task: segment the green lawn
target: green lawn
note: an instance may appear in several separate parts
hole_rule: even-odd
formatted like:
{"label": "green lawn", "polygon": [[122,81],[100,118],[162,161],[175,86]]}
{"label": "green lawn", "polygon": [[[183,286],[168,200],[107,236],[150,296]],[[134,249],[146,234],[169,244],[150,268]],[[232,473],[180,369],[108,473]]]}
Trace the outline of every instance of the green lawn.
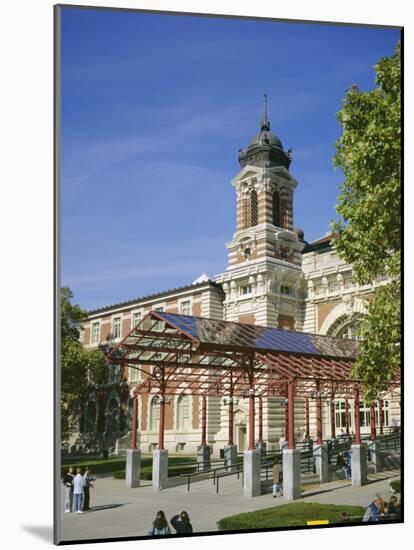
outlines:
{"label": "green lawn", "polygon": [[[238,530],[272,528],[298,526],[306,526],[308,520],[329,520],[329,524],[333,524],[344,523],[340,513],[345,512],[350,517],[356,517],[361,518],[365,511],[364,507],[357,506],[335,505],[312,503],[297,502],[264,509],[258,511],[230,516],[222,519],[217,523],[219,530]],[[358,521],[358,519],[354,519],[353,521]]]}
{"label": "green lawn", "polygon": [[[89,466],[95,474],[107,474],[116,473],[120,476],[125,471],[126,461],[126,456],[115,456],[105,459],[98,457],[82,458],[70,457],[66,456],[62,459],[61,472],[62,477],[66,472],[69,465],[73,466],[75,468],[80,467],[83,469],[87,466]],[[196,461],[196,456],[178,456],[169,456],[169,464],[173,469],[174,466],[179,467],[177,463],[192,463]],[[141,459],[141,467],[143,472],[151,472],[152,468],[152,454],[144,454]]]}

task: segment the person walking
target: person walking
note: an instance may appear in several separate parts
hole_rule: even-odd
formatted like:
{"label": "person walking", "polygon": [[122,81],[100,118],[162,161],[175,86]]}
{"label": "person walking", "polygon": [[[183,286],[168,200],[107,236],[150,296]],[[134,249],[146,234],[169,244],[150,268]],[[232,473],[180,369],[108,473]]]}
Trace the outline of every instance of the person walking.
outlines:
{"label": "person walking", "polygon": [[85,482],[81,472],[82,472],[81,468],[77,468],[77,473],[73,480],[74,494],[74,512],[79,514],[83,513],[82,509],[83,505],[84,490],[84,486]]}
{"label": "person walking", "polygon": [[84,494],[82,510],[85,512],[90,510],[90,488],[94,488],[93,487],[92,481],[94,480],[91,476],[91,470],[87,466],[85,471],[84,478]]}
{"label": "person walking", "polygon": [[63,483],[65,487],[65,513],[71,513],[73,506],[73,482],[74,476],[73,471],[73,467],[69,465],[68,471],[65,475],[63,479]]}
{"label": "person walking", "polygon": [[374,500],[367,508],[364,514],[362,522],[379,522],[379,516],[383,501],[382,497],[377,493]]}
{"label": "person walking", "polygon": [[192,523],[190,523],[190,519],[186,511],[182,511],[180,515],[175,515],[171,518],[170,522],[173,527],[176,531],[177,534],[189,534],[193,533]]}
{"label": "person walking", "polygon": [[278,496],[283,496],[282,481],[283,483],[283,472],[282,465],[278,463],[274,463],[273,468],[272,466],[273,484],[272,490],[273,496],[274,499]]}
{"label": "person walking", "polygon": [[168,535],[172,533],[170,529],[164,513],[163,511],[158,511],[154,520],[152,528],[148,531],[148,535],[151,536],[164,535]]}

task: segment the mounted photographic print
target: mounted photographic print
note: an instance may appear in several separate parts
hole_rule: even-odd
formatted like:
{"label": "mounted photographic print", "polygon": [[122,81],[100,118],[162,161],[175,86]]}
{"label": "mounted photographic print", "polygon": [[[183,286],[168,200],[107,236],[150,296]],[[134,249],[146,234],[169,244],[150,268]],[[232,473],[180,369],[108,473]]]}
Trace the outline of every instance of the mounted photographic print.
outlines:
{"label": "mounted photographic print", "polygon": [[401,59],[403,47],[401,28],[60,5],[55,7],[57,311],[55,509],[55,543],[60,544],[375,524],[403,522],[401,456],[403,421],[401,383]]}

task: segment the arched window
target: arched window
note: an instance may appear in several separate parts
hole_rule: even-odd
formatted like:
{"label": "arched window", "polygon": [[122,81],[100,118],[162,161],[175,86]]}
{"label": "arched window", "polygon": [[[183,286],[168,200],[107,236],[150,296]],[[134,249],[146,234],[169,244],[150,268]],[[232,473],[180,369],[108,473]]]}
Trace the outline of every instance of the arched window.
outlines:
{"label": "arched window", "polygon": [[85,414],[85,418],[84,431],[87,432],[94,432],[95,430],[96,418],[96,405],[95,401],[89,401],[86,408]]}
{"label": "arched window", "polygon": [[108,404],[107,427],[107,431],[110,432],[119,431],[119,405],[117,400],[111,397]]}
{"label": "arched window", "polygon": [[160,414],[160,403],[159,398],[160,397],[156,396],[151,400],[150,409],[150,431],[158,431],[159,426]]}
{"label": "arched window", "polygon": [[187,395],[181,395],[177,400],[177,428],[180,430],[187,430],[191,428],[190,409],[190,397]]}
{"label": "arched window", "polygon": [[278,191],[274,191],[272,197],[272,222],[274,226],[279,227],[281,226],[281,209],[280,196]]}
{"label": "arched window", "polygon": [[252,227],[257,225],[258,223],[258,203],[257,194],[256,190],[253,189],[250,193],[250,226]]}

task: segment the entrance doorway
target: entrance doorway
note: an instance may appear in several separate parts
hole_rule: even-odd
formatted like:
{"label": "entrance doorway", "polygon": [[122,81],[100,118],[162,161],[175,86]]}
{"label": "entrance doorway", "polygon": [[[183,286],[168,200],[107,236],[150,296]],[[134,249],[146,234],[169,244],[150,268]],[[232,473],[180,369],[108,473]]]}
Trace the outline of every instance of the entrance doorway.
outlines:
{"label": "entrance doorway", "polygon": [[246,440],[247,430],[245,426],[241,426],[243,427],[238,427],[237,435],[238,435],[237,447],[239,452],[245,450]]}

